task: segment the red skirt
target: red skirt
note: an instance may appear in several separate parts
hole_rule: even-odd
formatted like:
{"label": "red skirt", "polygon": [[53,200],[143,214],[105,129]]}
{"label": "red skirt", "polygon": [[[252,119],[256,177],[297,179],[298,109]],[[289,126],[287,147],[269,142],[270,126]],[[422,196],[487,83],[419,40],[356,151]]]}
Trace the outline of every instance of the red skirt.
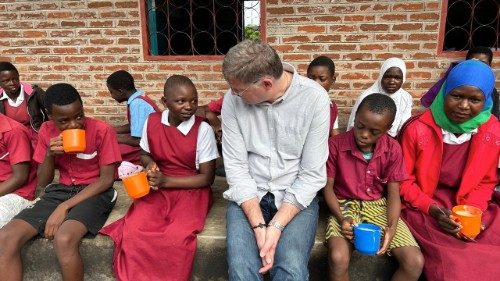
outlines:
{"label": "red skirt", "polygon": [[[490,203],[486,211],[483,213],[482,222],[487,228],[476,237],[476,242],[466,242],[458,239],[442,231],[432,217],[419,211],[407,208],[402,211],[401,216],[407,224],[420,246],[425,259],[424,273],[428,281],[445,281],[450,280],[457,281],[461,280],[466,281],[474,280],[481,281],[499,280],[500,276],[500,266],[497,261],[500,261],[500,217],[498,204]],[[456,190],[444,188],[438,188],[433,199],[443,206],[449,209],[454,206]]]}
{"label": "red skirt", "polygon": [[211,198],[212,194],[210,188],[201,188],[199,189],[163,189],[154,191],[139,200],[135,200],[124,217],[117,221],[103,228],[100,232],[111,237],[115,244],[113,259],[113,268],[117,280],[145,281],[156,280],[188,281],[190,279],[196,248],[196,238],[198,233],[203,230],[205,219],[211,205]]}

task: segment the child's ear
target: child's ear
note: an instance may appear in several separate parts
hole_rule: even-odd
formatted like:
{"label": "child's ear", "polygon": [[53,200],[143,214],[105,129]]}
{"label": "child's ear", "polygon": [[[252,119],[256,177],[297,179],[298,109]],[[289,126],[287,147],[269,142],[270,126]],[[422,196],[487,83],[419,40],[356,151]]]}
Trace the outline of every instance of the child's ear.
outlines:
{"label": "child's ear", "polygon": [[161,104],[165,107],[163,108],[168,108],[167,104],[166,99],[163,95],[160,99]]}

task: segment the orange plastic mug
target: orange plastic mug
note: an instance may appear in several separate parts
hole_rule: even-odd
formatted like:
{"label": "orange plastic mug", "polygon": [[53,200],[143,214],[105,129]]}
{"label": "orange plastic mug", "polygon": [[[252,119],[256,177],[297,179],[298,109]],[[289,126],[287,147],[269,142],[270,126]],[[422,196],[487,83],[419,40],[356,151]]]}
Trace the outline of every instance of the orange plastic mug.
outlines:
{"label": "orange plastic mug", "polygon": [[146,173],[142,171],[129,176],[127,176],[122,178],[122,181],[126,190],[128,194],[131,198],[136,199],[144,196],[148,194],[150,190],[150,187],[148,183]]}
{"label": "orange plastic mug", "polygon": [[81,129],[67,129],[69,130],[64,130],[62,133],[63,145],[63,150],[67,153],[80,153],[85,151],[86,147],[86,143],[85,130]]}
{"label": "orange plastic mug", "polygon": [[480,233],[481,229],[481,220],[482,212],[479,208],[467,205],[458,205],[452,208],[453,217],[462,225],[462,229],[460,231],[461,234],[473,239]]}

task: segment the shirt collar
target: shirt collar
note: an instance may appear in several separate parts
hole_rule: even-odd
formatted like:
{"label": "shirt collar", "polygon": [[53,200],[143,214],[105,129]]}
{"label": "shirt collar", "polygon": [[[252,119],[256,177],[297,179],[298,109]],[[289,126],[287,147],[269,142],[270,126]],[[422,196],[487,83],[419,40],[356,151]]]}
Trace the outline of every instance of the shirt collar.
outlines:
{"label": "shirt collar", "polygon": [[[352,129],[348,131],[347,130],[347,135],[344,142],[341,143],[340,148],[341,151],[351,151],[352,154],[360,157],[364,160],[362,153],[357,146],[355,141],[355,137]],[[380,156],[384,153],[388,152],[387,138],[391,137],[387,134],[385,134],[379,138],[375,146],[371,160],[372,159],[374,159]]]}
{"label": "shirt collar", "polygon": [[140,90],[137,90],[136,92],[129,97],[127,101],[127,105],[130,105],[133,100],[138,97],[142,95],[143,95],[144,92]]}
{"label": "shirt collar", "polygon": [[282,63],[283,67],[283,70],[291,73],[292,75],[289,86],[283,95],[274,102],[276,103],[286,100],[286,99],[291,91],[290,90],[294,84],[293,82],[296,78],[296,74],[297,74],[296,70],[291,64],[284,62]]}
{"label": "shirt collar", "polygon": [[20,86],[20,93],[16,100],[13,100],[9,97],[4,88],[2,95],[0,96],[0,100],[4,100],[7,99],[7,100],[11,106],[19,106],[24,100],[24,88],[22,84]]}
{"label": "shirt collar", "polygon": [[468,133],[463,133],[457,137],[456,135],[443,129],[440,130],[442,130],[443,138],[443,142],[447,144],[457,145],[462,144],[468,141],[472,138],[472,135],[476,134],[478,131],[477,127],[476,129],[475,129]]}
{"label": "shirt collar", "polygon": [[[195,122],[195,116],[194,114],[191,118],[186,121],[184,121],[177,126],[177,128],[183,135],[187,135],[193,126]],[[162,113],[161,119],[161,123],[167,126],[171,126],[170,125],[168,121],[169,110],[164,110]]]}

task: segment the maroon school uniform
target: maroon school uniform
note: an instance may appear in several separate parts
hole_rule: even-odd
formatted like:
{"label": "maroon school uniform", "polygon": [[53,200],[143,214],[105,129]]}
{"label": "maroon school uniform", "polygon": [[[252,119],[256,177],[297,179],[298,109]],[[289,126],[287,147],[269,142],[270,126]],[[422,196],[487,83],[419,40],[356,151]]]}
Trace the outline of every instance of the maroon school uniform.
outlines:
{"label": "maroon school uniform", "polygon": [[0,113],[0,183],[8,179],[12,176],[12,166],[19,163],[26,162],[30,162],[30,169],[27,182],[22,186],[12,192],[28,200],[32,200],[35,194],[36,180],[36,166],[31,161],[32,149],[30,141],[29,132],[27,128],[19,123]]}
{"label": "maroon school uniform", "polygon": [[[134,201],[124,218],[102,229],[101,233],[108,235],[114,240],[115,246],[113,262],[115,277],[119,280],[159,280],[186,281],[190,279],[196,248],[196,236],[204,227],[205,219],[211,204],[211,190],[208,186],[204,188],[182,189],[160,189],[156,191],[152,191],[146,196]],[[176,127],[161,124],[161,113],[151,113],[148,119],[147,138],[151,156],[158,166],[163,174],[173,177],[192,176],[198,174],[195,163],[198,133],[202,118],[196,117],[195,122],[187,135],[183,135]]]}
{"label": "maroon school uniform", "polygon": [[335,195],[340,199],[372,200],[376,200],[384,197],[385,187],[389,182],[399,182],[405,179],[406,175],[401,148],[397,142],[387,134],[380,137],[375,147],[371,160],[365,160],[355,141],[354,132],[351,130],[333,137],[329,141],[329,157],[327,163],[327,177],[334,178],[335,182]]}
{"label": "maroon school uniform", "polygon": [[[420,246],[425,259],[424,272],[427,280],[441,280],[445,281],[474,280],[489,281],[498,280],[500,271],[498,266],[494,261],[500,260],[500,207],[491,201],[482,216],[482,222],[487,228],[476,237],[476,242],[464,242],[443,231],[437,224],[434,218],[417,210],[406,208],[402,210],[401,216],[407,224]],[[438,186],[432,198],[441,206],[450,209],[456,205],[456,193],[462,177],[467,162],[471,141],[457,145],[443,144],[443,157]]]}
{"label": "maroon school uniform", "polygon": [[[123,161],[126,161],[139,165],[141,164],[140,160],[140,156],[141,148],[138,146],[133,146],[126,144],[119,144],[120,151],[122,158]],[[161,111],[154,101],[148,97],[144,95],[139,96],[135,99],[140,99],[144,101],[150,105],[155,111],[155,112],[159,112]],[[127,119],[130,125],[131,119],[131,114],[129,106],[127,106]]]}
{"label": "maroon school uniform", "polygon": [[[86,148],[83,153],[73,154],[64,154],[55,156],[55,165],[59,170],[60,174],[59,183],[66,185],[87,185],[96,181],[100,175],[100,167],[121,161],[120,153],[115,132],[113,128],[104,122],[96,119],[85,117],[84,126],[86,137]],[[39,133],[39,141],[34,153],[33,160],[39,163],[43,162],[49,147],[50,139],[56,137],[61,133],[52,120],[42,123]]]}

